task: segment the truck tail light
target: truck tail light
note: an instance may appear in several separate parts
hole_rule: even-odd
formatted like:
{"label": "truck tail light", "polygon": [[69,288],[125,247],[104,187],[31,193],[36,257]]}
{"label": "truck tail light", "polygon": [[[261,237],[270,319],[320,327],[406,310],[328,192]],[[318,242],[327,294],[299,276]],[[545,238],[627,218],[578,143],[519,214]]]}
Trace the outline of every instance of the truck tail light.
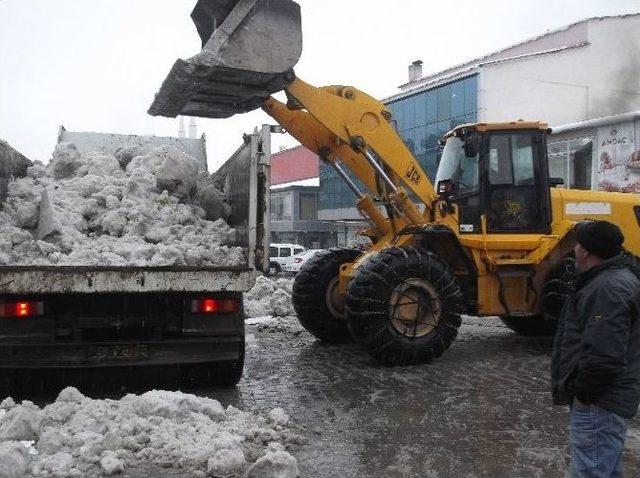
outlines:
{"label": "truck tail light", "polygon": [[223,299],[203,298],[205,299],[192,300],[191,305],[191,313],[207,314],[230,313],[239,312],[239,299]]}
{"label": "truck tail light", "polygon": [[17,302],[0,303],[0,318],[25,318],[44,314],[44,303],[40,301],[21,301]]}

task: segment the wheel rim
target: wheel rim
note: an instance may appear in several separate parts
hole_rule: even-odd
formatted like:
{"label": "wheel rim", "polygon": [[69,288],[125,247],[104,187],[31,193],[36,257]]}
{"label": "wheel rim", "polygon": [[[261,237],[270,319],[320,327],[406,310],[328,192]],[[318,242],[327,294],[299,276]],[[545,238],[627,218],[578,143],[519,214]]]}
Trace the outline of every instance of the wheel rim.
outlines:
{"label": "wheel rim", "polygon": [[431,283],[423,279],[407,279],[397,286],[392,293],[390,300],[390,308],[389,313],[392,326],[401,334],[407,337],[414,338],[423,337],[431,333],[437,326],[441,317],[442,307],[440,296]]}
{"label": "wheel rim", "polygon": [[344,308],[345,298],[344,294],[340,294],[339,287],[339,277],[337,276],[331,280],[326,289],[325,296],[325,301],[330,314],[335,318],[344,320]]}

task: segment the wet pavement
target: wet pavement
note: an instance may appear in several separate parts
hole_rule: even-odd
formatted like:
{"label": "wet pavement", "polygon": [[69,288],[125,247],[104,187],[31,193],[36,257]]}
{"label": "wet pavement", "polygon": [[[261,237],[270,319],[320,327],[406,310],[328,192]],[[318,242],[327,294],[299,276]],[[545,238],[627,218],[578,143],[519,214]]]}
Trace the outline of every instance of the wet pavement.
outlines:
{"label": "wet pavement", "polygon": [[[322,345],[292,322],[277,327],[249,326],[245,375],[237,388],[225,391],[199,390],[192,391],[244,409],[264,411],[280,406],[286,410],[305,438],[305,442],[292,452],[298,458],[302,477],[558,477],[565,476],[568,464],[568,410],[551,405],[548,379],[551,339],[518,337],[497,320],[469,318],[462,327],[457,340],[445,354],[431,364],[400,368],[390,368],[377,365],[355,345]],[[634,420],[630,427],[624,459],[627,477],[640,474],[640,421]]]}
{"label": "wet pavement", "polygon": [[[431,364],[391,368],[378,365],[355,345],[326,345],[318,342],[300,327],[295,317],[247,326],[247,352],[244,376],[238,386],[228,389],[195,388],[184,391],[218,399],[224,404],[259,413],[281,406],[290,415],[295,432],[302,436],[301,442],[290,450],[299,461],[301,477],[321,478],[464,477],[564,477],[568,466],[568,409],[551,406],[548,374],[552,339],[519,337],[494,319],[467,318],[451,348]],[[90,383],[99,390],[92,393],[82,385],[81,390],[97,398],[119,398],[126,392],[139,392],[153,388],[177,389],[179,385],[162,374],[158,376],[145,372],[145,382],[135,379],[135,387],[127,386],[114,391],[114,376],[104,376],[104,388],[92,373]],[[624,457],[626,476],[640,476],[640,419],[634,419],[630,425]],[[125,477],[182,477],[177,471],[150,469],[146,470],[126,470]],[[32,395],[15,398],[29,398],[42,405],[53,398]],[[60,388],[54,387],[51,393],[54,398]]]}

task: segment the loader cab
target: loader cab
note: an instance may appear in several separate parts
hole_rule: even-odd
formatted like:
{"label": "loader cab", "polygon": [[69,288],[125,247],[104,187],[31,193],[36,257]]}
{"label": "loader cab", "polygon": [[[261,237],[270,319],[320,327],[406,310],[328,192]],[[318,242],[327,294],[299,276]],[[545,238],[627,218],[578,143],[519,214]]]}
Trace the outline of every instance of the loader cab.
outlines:
{"label": "loader cab", "polygon": [[439,197],[457,206],[460,233],[482,233],[482,217],[485,217],[486,233],[549,233],[551,221],[549,183],[545,136],[549,127],[542,123],[513,122],[513,123],[466,125],[457,128],[444,137],[444,146],[436,180]]}

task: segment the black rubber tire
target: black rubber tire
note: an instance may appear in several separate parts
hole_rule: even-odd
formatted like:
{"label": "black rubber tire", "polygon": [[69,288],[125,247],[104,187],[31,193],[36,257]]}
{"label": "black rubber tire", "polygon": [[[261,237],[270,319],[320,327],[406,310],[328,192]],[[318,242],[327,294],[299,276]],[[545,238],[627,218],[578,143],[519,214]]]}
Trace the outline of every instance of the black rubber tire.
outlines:
{"label": "black rubber tire", "polygon": [[201,388],[203,386],[211,386],[225,388],[235,386],[240,380],[242,376],[244,367],[244,345],[243,343],[239,360],[216,362],[210,362],[180,365],[180,380],[185,386]]}
{"label": "black rubber tire", "polygon": [[518,335],[530,337],[546,337],[555,335],[555,331],[557,327],[557,319],[552,319],[542,315],[534,315],[530,316],[513,316],[501,317],[501,321],[510,329]]}
{"label": "black rubber tire", "polygon": [[268,269],[267,275],[271,276],[275,276],[281,273],[282,269],[279,263],[271,261],[269,265],[269,271]]}
{"label": "black rubber tire", "polygon": [[[355,340],[364,346],[369,353],[381,362],[388,365],[407,365],[427,362],[441,355],[455,340],[464,308],[464,301],[462,292],[458,282],[447,266],[432,253],[423,248],[409,246],[403,247],[390,247],[373,256],[360,266],[355,276],[349,284],[346,303],[346,312],[350,331]],[[390,318],[391,297],[395,288],[411,278],[427,280],[437,293],[441,303],[441,312],[440,317],[434,329],[423,337],[409,337],[401,333],[394,327]]]}
{"label": "black rubber tire", "polygon": [[357,250],[338,248],[333,248],[326,251],[318,252],[302,266],[294,281],[292,292],[293,305],[299,320],[303,327],[318,339],[330,343],[344,343],[353,341],[347,326],[344,316],[337,316],[331,312],[326,299],[326,291],[333,280],[338,277],[341,264],[353,262],[361,253]]}

